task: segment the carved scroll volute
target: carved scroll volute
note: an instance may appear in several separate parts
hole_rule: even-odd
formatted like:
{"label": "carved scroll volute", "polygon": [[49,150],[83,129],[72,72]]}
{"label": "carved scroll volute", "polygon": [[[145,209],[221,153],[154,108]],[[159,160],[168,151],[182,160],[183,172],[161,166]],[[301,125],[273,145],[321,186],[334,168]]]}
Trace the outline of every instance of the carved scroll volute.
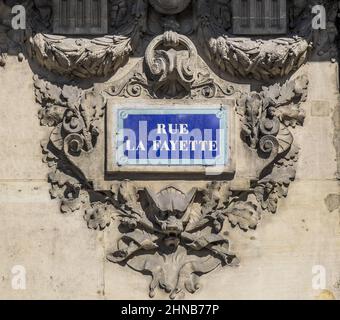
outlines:
{"label": "carved scroll volute", "polygon": [[[196,77],[197,61],[198,54],[196,48],[189,38],[178,34],[172,31],[168,31],[162,35],[156,37],[149,45],[145,53],[145,61],[152,75],[158,78],[159,81],[166,81],[169,77],[171,78],[178,77],[178,79],[181,83],[190,84],[194,82]],[[161,46],[170,48],[168,51],[159,49]],[[183,47],[187,54],[183,54],[183,51],[178,51]]]}
{"label": "carved scroll volute", "polygon": [[[270,164],[277,156],[279,152],[280,146],[277,136],[280,130],[280,122],[277,117],[273,115],[273,111],[269,108],[269,110],[262,116],[263,118],[259,125],[259,129],[261,133],[262,137],[259,141],[259,147],[260,151],[264,153],[267,157],[267,163]],[[258,174],[262,173],[260,168],[258,173]]]}

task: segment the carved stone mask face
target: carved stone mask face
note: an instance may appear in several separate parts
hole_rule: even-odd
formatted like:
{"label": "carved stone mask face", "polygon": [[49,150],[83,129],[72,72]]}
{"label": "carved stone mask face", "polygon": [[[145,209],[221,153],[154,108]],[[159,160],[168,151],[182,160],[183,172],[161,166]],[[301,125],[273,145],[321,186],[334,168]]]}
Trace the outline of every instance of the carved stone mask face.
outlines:
{"label": "carved stone mask face", "polygon": [[152,208],[153,208],[150,220],[159,227],[163,236],[164,244],[169,248],[176,249],[180,242],[180,237],[189,219],[188,208],[194,200],[197,190],[194,188],[186,194],[173,187],[167,187],[156,194],[152,190],[147,188],[145,189],[148,200]]}
{"label": "carved stone mask face", "polygon": [[183,217],[184,213],[180,212],[165,212],[159,211],[155,216],[156,223],[160,226],[163,231],[165,235],[164,240],[164,244],[169,248],[173,249],[177,248],[180,242],[180,235],[184,230]]}
{"label": "carved stone mask face", "polygon": [[158,12],[162,14],[172,15],[177,14],[185,10],[189,5],[191,1],[192,0],[149,0],[150,3],[154,9]]}
{"label": "carved stone mask face", "polygon": [[183,230],[183,222],[182,220],[184,213],[180,212],[168,212],[160,211],[156,213],[155,218],[156,222],[163,230],[164,231],[169,234],[173,234],[176,236],[182,232]]}

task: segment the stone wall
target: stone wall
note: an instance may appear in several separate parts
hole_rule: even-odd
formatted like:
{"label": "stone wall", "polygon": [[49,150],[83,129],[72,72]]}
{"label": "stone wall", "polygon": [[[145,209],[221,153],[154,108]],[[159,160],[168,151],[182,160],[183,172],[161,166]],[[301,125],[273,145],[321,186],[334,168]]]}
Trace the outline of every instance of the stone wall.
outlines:
{"label": "stone wall", "polygon": [[[22,0],[27,23],[22,30],[13,30],[12,1],[0,0],[0,134],[2,141],[0,152],[0,299],[146,299],[150,296],[159,299],[340,299],[340,171],[339,66],[338,62],[340,2],[328,0],[298,1],[275,1],[278,11],[257,7],[254,18],[247,13],[237,14],[238,1],[169,1],[101,1],[103,18],[95,31],[88,14],[70,0],[67,8],[86,23],[79,30],[71,18],[67,29],[60,29],[57,2],[30,0]],[[119,143],[119,130],[137,102],[139,111],[167,115],[172,110],[182,110],[190,118],[207,116],[208,109],[214,110],[212,117],[227,134],[220,142],[220,158],[216,157],[215,167],[179,165],[126,165],[116,148]],[[319,30],[312,22],[317,14],[326,27]],[[238,25],[238,19],[249,22],[249,29]],[[321,4],[326,9],[316,13],[312,6]],[[275,5],[268,0],[266,6]]]}
{"label": "stone wall", "polygon": [[[45,139],[49,131],[39,125],[38,115],[39,106],[35,101],[31,68],[26,60],[20,64],[15,57],[9,57],[5,68],[0,69],[0,109],[2,146],[0,150],[0,258],[0,298],[21,299],[146,299],[149,280],[129,268],[107,262],[106,250],[114,245],[116,222],[113,227],[101,232],[88,229],[81,213],[61,214],[58,201],[51,201],[47,179],[48,168],[41,160],[40,140]],[[295,136],[301,150],[297,168],[297,177],[290,187],[288,197],[280,201],[276,215],[265,215],[256,231],[241,232],[236,228],[227,227],[232,251],[237,252],[241,262],[239,267],[221,269],[201,278],[203,289],[193,296],[187,293],[186,298],[206,299],[291,299],[340,298],[340,212],[329,196],[339,195],[339,182],[337,178],[337,155],[339,148],[337,115],[339,106],[338,64],[329,62],[309,62],[298,73],[307,73],[310,82],[307,102],[302,104],[307,113],[304,127],[295,129]],[[25,266],[27,279],[26,290],[13,290],[12,285],[12,268],[17,265]],[[317,265],[325,266],[327,273],[327,291],[313,290],[313,267]],[[156,298],[169,298],[165,293],[157,292]],[[142,181],[143,186],[153,183]]]}

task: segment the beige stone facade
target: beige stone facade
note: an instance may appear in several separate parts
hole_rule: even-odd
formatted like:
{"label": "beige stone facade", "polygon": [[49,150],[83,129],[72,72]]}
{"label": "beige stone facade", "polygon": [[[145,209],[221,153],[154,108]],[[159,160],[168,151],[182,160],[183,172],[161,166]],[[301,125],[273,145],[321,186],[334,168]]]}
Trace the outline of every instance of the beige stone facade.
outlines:
{"label": "beige stone facade", "polygon": [[[0,152],[0,299],[149,299],[148,292],[150,277],[136,272],[127,266],[111,263],[107,258],[108,250],[114,248],[121,234],[117,230],[120,221],[116,217],[109,227],[102,231],[90,229],[84,219],[84,208],[71,213],[61,213],[59,200],[52,200],[49,190],[51,186],[47,179],[50,169],[42,160],[41,141],[48,139],[52,129],[40,125],[38,115],[41,105],[36,101],[34,75],[46,72],[45,65],[40,66],[28,56],[20,63],[15,55],[9,54],[4,67],[0,67],[0,134],[2,141]],[[320,57],[315,53],[294,71],[276,81],[281,84],[304,75],[308,77],[307,99],[300,104],[306,115],[303,125],[291,128],[295,143],[301,148],[296,165],[296,177],[290,184],[287,197],[279,199],[276,214],[264,213],[255,230],[251,228],[246,232],[228,223],[224,224],[222,233],[228,237],[231,252],[235,252],[240,262],[239,266],[229,267],[218,266],[216,270],[200,278],[201,288],[193,295],[189,293],[176,297],[183,299],[340,299],[340,268],[339,149],[339,64],[334,60]],[[204,189],[208,183],[205,178],[153,178],[152,173],[135,180],[135,188],[149,188],[157,191],[171,184],[188,193],[192,187]],[[233,181],[244,189],[244,172],[256,165],[250,162],[247,149],[239,136],[241,129],[240,117],[235,110],[237,136],[233,152],[236,169],[240,179]],[[99,160],[90,171],[98,188],[108,190],[113,179],[105,179],[105,139],[100,138],[95,158]],[[222,79],[247,93],[261,87],[273,84],[273,80],[257,82],[250,75],[241,81],[226,77],[219,71],[218,82]],[[140,61],[140,57],[135,57],[107,81],[114,81],[125,76]],[[14,266],[22,266],[25,270],[25,289],[15,288],[17,272]],[[158,289],[155,298],[168,299],[170,294]],[[174,101],[168,98],[152,102],[164,106]],[[104,120],[99,126],[99,132],[105,136]],[[55,70],[54,79],[60,80],[60,70]],[[103,80],[90,84],[96,87],[103,86]],[[182,100],[190,106],[195,105],[195,101]],[[213,69],[213,63],[209,61],[209,70]],[[324,270],[326,283],[322,285]],[[102,171],[104,176],[96,176]],[[133,180],[133,172],[128,178]]]}

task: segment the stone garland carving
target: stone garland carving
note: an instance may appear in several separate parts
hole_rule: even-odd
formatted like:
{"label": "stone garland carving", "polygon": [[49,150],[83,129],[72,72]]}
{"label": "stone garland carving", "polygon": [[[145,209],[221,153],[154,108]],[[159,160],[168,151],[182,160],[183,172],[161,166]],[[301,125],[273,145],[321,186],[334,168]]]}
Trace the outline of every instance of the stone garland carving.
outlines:
{"label": "stone garland carving", "polygon": [[145,17],[143,11],[144,11],[143,2],[139,0],[133,5],[133,14],[128,18],[123,27],[119,29],[115,35],[107,35],[102,37],[92,38],[74,38],[43,33],[36,33],[30,37],[30,42],[31,46],[30,51],[32,56],[43,66],[49,70],[63,75],[80,78],[105,77],[113,74],[120,67],[126,63],[129,57],[136,49],[141,39],[141,33]]}
{"label": "stone garland carving", "polygon": [[256,229],[262,217],[266,212],[275,213],[277,209],[278,199],[287,196],[288,188],[295,175],[295,165],[298,155],[298,149],[294,144],[293,136],[289,128],[303,124],[304,114],[300,104],[305,101],[308,83],[307,78],[303,76],[282,85],[276,85],[266,88],[262,92],[240,93],[236,109],[242,121],[242,136],[254,158],[258,168],[257,177],[248,191],[231,189],[231,181],[209,182],[204,189],[193,188],[188,192],[184,192],[171,184],[160,190],[145,188],[138,189],[133,181],[113,182],[110,190],[95,190],[76,159],[84,159],[95,150],[98,133],[97,124],[100,120],[106,105],[105,93],[94,90],[82,90],[75,86],[53,84],[34,76],[36,99],[42,106],[39,115],[42,125],[53,127],[49,140],[42,144],[44,157],[50,168],[51,197],[61,199],[61,212],[70,213],[80,209],[85,212],[84,217],[90,229],[102,230],[110,226],[113,219],[117,219],[120,225],[117,230],[122,234],[116,248],[108,251],[107,258],[111,262],[127,265],[136,271],[151,275],[152,279],[149,288],[150,297],[154,297],[158,287],[166,291],[172,299],[180,297],[186,292],[194,293],[200,288],[199,277],[223,266],[237,266],[240,262],[236,255],[230,251],[230,243],[224,232],[225,223],[245,231]]}
{"label": "stone garland carving", "polygon": [[311,32],[311,8],[306,1],[289,1],[288,5],[290,28],[287,36],[275,39],[256,38],[242,38],[233,36],[231,28],[232,12],[229,0],[221,1],[205,0],[172,2],[164,1],[140,0],[136,1],[122,0],[110,0],[110,34],[102,37],[92,38],[77,38],[52,35],[51,30],[51,15],[52,9],[50,1],[26,1],[31,4],[28,11],[30,19],[28,19],[30,27],[26,33],[28,53],[46,68],[59,74],[77,78],[105,77],[112,75],[129,60],[130,56],[137,53],[150,39],[166,32],[172,31],[185,35],[198,42],[205,49],[206,59],[232,76],[239,78],[254,78],[258,80],[265,80],[276,77],[286,76],[306,62],[313,45],[318,48],[319,55],[329,54],[334,59],[336,55],[336,51],[333,46],[337,35],[335,24],[336,16],[339,9],[336,1],[320,1],[327,7],[328,17],[328,30],[319,32]]}
{"label": "stone garland carving", "polygon": [[[0,65],[4,66],[9,43],[12,47],[18,47],[19,53],[25,49],[28,56],[34,59],[43,67],[53,72],[63,75],[82,79],[96,77],[105,77],[114,74],[119,67],[125,64],[131,54],[135,51],[139,44],[141,39],[141,32],[144,30],[145,18],[144,0],[140,0],[129,3],[125,12],[124,19],[124,23],[120,28],[115,29],[115,33],[95,38],[77,38],[53,35],[52,30],[52,1],[46,0],[20,0],[14,4],[24,4],[27,14],[27,29],[23,32],[12,30],[11,25],[11,2],[4,0],[0,0]],[[122,18],[121,13],[117,12],[116,20]],[[120,12],[124,12],[124,6],[119,7]],[[112,8],[116,7],[112,2]],[[113,9],[110,14],[114,14]]]}
{"label": "stone garland carving", "polygon": [[[335,26],[340,9],[340,2],[332,0],[315,0],[287,1],[287,7],[289,27],[287,37],[268,40],[257,37],[251,39],[235,37],[232,32],[232,14],[231,1],[202,0],[197,2],[198,37],[201,41],[201,45],[207,48],[207,54],[211,61],[217,61],[217,65],[223,70],[234,76],[241,77],[252,77],[258,80],[266,80],[273,77],[284,76],[297,69],[306,61],[314,48],[319,56],[325,56],[335,62],[338,55],[336,46],[339,27]],[[312,30],[313,13],[311,8],[316,5],[321,5],[325,7],[327,19],[326,30]]]}
{"label": "stone garland carving", "polygon": [[[206,49],[207,58],[218,67],[232,76],[240,78],[254,78],[258,80],[265,80],[275,77],[287,75],[305,63],[313,45],[320,56],[327,55],[334,61],[338,53],[334,45],[338,32],[335,23],[339,9],[338,1],[323,0],[310,2],[304,1],[288,1],[289,23],[289,33],[287,37],[268,40],[255,38],[240,38],[232,35],[231,24],[232,17],[231,0],[217,1],[207,0],[174,2],[169,4],[162,1],[140,0],[136,1],[122,0],[110,0],[110,34],[92,39],[67,37],[53,35],[51,30],[52,10],[52,2],[45,0],[18,1],[26,6],[28,14],[27,22],[28,26],[25,37],[10,29],[10,9],[8,1],[0,0],[0,65],[5,65],[7,45],[1,45],[1,37],[6,36],[7,40],[11,38],[12,45],[22,47],[26,42],[28,54],[50,71],[75,78],[107,77],[113,74],[128,61],[130,56],[138,51],[149,38],[170,31],[189,35],[193,39],[197,39],[201,46]],[[311,31],[311,7],[315,4],[323,4],[327,10],[327,30],[315,32]]]}
{"label": "stone garland carving", "polygon": [[69,39],[63,36],[39,34],[31,38],[32,52],[33,56],[47,69],[51,71],[70,76],[75,76],[79,78],[100,77],[104,77],[111,74],[124,64],[128,56],[132,51],[130,38],[123,36],[106,36],[101,38],[91,39]]}
{"label": "stone garland carving", "polygon": [[261,41],[242,40],[238,39],[225,37],[213,38],[207,35],[207,30],[202,30],[202,35],[205,39],[209,39],[210,60],[214,61],[218,61],[218,66],[224,71],[233,76],[240,78],[254,78],[257,80],[268,80],[275,77],[283,77],[300,68],[307,60],[307,56],[310,46],[307,41],[301,38],[283,38],[272,40],[268,40],[265,44]]}
{"label": "stone garland carving", "polygon": [[[288,37],[267,40],[235,37],[223,30],[220,24],[216,21],[211,13],[210,7],[211,1],[198,1],[198,6],[197,10],[198,14],[198,36],[201,46],[206,47],[209,59],[224,71],[233,76],[240,78],[254,78],[258,80],[267,80],[271,78],[285,76],[296,70],[307,61],[308,52],[311,48],[311,44],[309,39],[305,37],[301,37],[294,33]],[[231,4],[227,9],[231,12]]]}

